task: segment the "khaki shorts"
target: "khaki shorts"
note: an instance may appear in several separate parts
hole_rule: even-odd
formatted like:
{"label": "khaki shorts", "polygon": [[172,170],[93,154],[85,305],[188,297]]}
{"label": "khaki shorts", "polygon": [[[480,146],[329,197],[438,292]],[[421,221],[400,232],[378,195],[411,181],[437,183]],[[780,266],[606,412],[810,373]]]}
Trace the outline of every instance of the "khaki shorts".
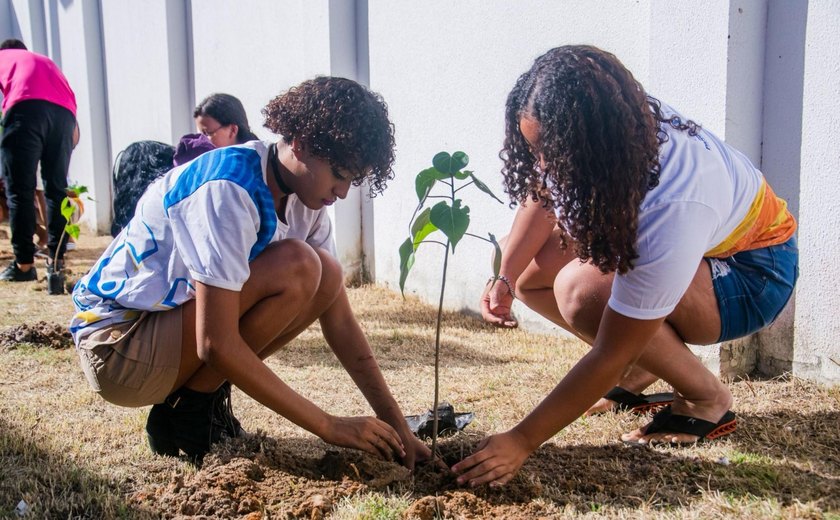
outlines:
{"label": "khaki shorts", "polygon": [[182,307],[160,312],[143,312],[137,320],[121,323],[96,331],[82,341],[77,348],[82,369],[91,387],[107,401],[121,406],[136,407],[161,403],[172,391],[177,378],[181,357]]}

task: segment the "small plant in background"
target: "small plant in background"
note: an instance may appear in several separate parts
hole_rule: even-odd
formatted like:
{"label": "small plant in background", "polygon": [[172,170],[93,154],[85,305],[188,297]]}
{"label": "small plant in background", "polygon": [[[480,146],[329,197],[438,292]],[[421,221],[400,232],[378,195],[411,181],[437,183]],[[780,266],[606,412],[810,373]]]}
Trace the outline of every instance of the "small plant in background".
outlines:
{"label": "small plant in background", "polygon": [[[66,191],[67,196],[63,199],[60,210],[62,215],[65,219],[66,223],[59,240],[59,244],[63,242],[68,235],[74,239],[78,239],[80,232],[80,227],[77,223],[84,212],[84,204],[81,199],[81,195],[88,192],[88,187],[81,185],[75,184],[68,187]],[[59,248],[56,248],[53,259],[52,265],[48,267],[48,273],[47,282],[49,294],[64,294],[64,275],[61,273],[62,267],[58,262],[58,254]]]}
{"label": "small plant in background", "polygon": [[[488,238],[466,232],[470,223],[470,210],[456,194],[471,184],[501,203],[488,187],[476,177],[472,171],[464,170],[470,160],[466,153],[459,151],[451,155],[445,151],[435,155],[432,161],[432,167],[418,173],[415,180],[415,188],[419,202],[412,217],[409,228],[409,238],[399,247],[400,261],[400,288],[403,295],[406,279],[415,262],[415,253],[422,244],[437,244],[444,247],[444,256],[439,303],[436,326],[434,367],[435,373],[432,438],[432,462],[436,458],[436,444],[438,432],[440,336],[443,305],[449,255],[450,251],[454,254],[456,246],[464,236],[469,236],[492,244],[495,248],[493,271],[493,284],[498,278],[501,260],[501,251],[494,235],[488,232]],[[439,183],[445,186],[447,195],[431,195],[432,189]],[[440,230],[446,238],[445,242],[429,239],[430,234]],[[424,207],[429,199],[444,199],[430,207]]]}

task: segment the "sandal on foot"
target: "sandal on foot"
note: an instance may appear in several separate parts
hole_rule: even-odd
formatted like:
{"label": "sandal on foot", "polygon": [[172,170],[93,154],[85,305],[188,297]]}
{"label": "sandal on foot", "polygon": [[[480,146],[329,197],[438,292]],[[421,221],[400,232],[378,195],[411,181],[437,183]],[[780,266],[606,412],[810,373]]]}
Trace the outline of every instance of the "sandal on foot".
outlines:
{"label": "sandal on foot", "polygon": [[[645,428],[645,435],[656,433],[670,433],[677,434],[681,433],[698,436],[698,440],[693,442],[672,442],[671,445],[678,446],[692,445],[699,442],[715,439],[729,434],[735,431],[737,427],[736,413],[728,410],[717,423],[689,416],[674,414],[669,405],[654,415],[653,419]],[[629,444],[639,444],[631,442]]]}
{"label": "sandal on foot", "polygon": [[670,405],[673,402],[674,394],[670,392],[664,393],[659,393],[647,395],[642,393],[635,394],[620,387],[616,386],[607,393],[603,398],[616,402],[616,406],[612,409],[615,411],[631,411],[635,413],[642,414]]}

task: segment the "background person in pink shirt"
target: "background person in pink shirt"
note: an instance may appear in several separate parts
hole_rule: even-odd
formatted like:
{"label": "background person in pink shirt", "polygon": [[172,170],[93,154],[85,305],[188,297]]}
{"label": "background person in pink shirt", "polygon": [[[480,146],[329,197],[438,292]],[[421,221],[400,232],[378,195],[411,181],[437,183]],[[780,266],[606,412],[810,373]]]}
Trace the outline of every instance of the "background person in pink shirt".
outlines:
{"label": "background person in pink shirt", "polygon": [[[35,246],[32,239],[36,222],[34,200],[37,164],[41,163],[41,172],[47,204],[49,261],[47,266],[48,272],[60,271],[66,244],[59,242],[66,222],[60,211],[61,202],[66,197],[67,177],[76,126],[76,103],[75,96],[66,79],[54,62],[44,56],[28,51],[22,41],[10,39],[0,43],[0,90],[2,94],[3,131],[0,143],[0,159],[5,184],[11,231],[11,238],[15,259],[0,275],[0,280],[16,282],[38,280],[34,264]],[[58,265],[52,265],[52,259],[58,257]]]}

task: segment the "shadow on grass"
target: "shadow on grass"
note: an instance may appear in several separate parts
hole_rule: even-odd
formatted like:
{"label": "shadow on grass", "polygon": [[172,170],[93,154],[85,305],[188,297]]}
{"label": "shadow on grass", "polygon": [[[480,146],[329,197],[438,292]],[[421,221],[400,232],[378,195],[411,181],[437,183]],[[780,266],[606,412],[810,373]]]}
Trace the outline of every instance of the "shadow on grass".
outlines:
{"label": "shadow on grass", "polygon": [[[426,366],[430,367],[434,365],[434,330],[427,334],[381,332],[375,331],[365,334],[382,369],[397,369],[406,367],[406,363],[412,366]],[[480,349],[480,345],[473,345],[463,341],[454,341],[450,339],[441,342],[442,362],[448,367],[474,367],[484,365],[494,366],[523,361],[515,351],[510,351],[502,355],[494,355]],[[310,366],[314,364],[340,365],[324,339],[319,335],[315,337],[297,338],[273,356],[284,358],[283,364],[295,368]]]}
{"label": "shadow on grass", "polygon": [[26,500],[30,511],[26,518],[156,518],[152,513],[140,510],[126,502],[124,484],[109,479],[77,464],[64,454],[51,452],[37,445],[25,432],[18,431],[0,417],[0,518],[15,518],[14,509],[21,499]]}
{"label": "shadow on grass", "polygon": [[[656,449],[631,447],[618,444],[598,447],[584,446],[559,447],[552,444],[542,447],[526,464],[519,479],[538,483],[544,495],[559,505],[570,504],[582,512],[590,511],[594,505],[627,508],[639,507],[646,504],[656,508],[674,509],[688,505],[703,492],[718,492],[732,498],[756,497],[765,500],[776,500],[784,506],[796,502],[820,502],[823,510],[830,510],[840,506],[840,483],[838,479],[801,468],[784,459],[760,458],[724,464],[692,456],[684,457],[677,451],[660,451]],[[499,497],[487,497],[491,502],[505,499],[503,495]]]}
{"label": "shadow on grass", "polygon": [[[838,479],[804,469],[786,459],[765,457],[724,464],[676,450],[665,450],[631,447],[620,444],[600,446],[569,446],[545,445],[526,461],[519,474],[505,487],[458,488],[452,476],[422,466],[412,479],[402,467],[352,450],[338,450],[310,437],[277,439],[258,434],[222,446],[196,474],[161,494],[150,494],[148,506],[182,514],[239,515],[258,510],[285,515],[308,517],[327,513],[341,498],[370,492],[397,493],[416,503],[437,496],[448,517],[531,517],[547,513],[547,503],[581,512],[620,510],[625,512],[659,510],[677,514],[710,494],[720,494],[723,500],[777,502],[782,506],[805,502],[829,511],[840,505]],[[446,439],[439,445],[446,461],[452,463],[473,451],[481,436],[472,434]],[[714,503],[704,506],[716,511]]]}
{"label": "shadow on grass", "polygon": [[806,466],[814,471],[834,476],[836,505],[840,506],[840,437],[837,432],[840,425],[840,411],[824,411],[813,413],[798,413],[789,409],[761,414],[740,413],[738,430],[732,441],[745,458],[757,457],[779,459]]}
{"label": "shadow on grass", "polygon": [[[383,305],[371,308],[358,305],[356,310],[357,318],[365,330],[365,334],[381,366],[385,369],[398,369],[407,365],[430,367],[434,365],[435,327],[436,312],[427,306],[403,306],[395,300],[393,306]],[[499,329],[483,322],[479,318],[456,312],[446,312],[444,318],[441,337],[441,352],[443,363],[448,367],[469,368],[479,366],[495,366],[513,363],[531,362],[529,354],[518,348],[500,348],[500,345],[527,344],[521,331]],[[283,356],[287,348],[295,354],[284,358],[284,364],[293,367],[302,367],[317,364],[338,365],[337,361],[320,333],[312,333],[295,339],[276,355]],[[583,356],[584,349],[563,337],[540,336],[544,341],[556,343],[558,349],[578,348]],[[559,352],[558,361],[566,357]]]}

